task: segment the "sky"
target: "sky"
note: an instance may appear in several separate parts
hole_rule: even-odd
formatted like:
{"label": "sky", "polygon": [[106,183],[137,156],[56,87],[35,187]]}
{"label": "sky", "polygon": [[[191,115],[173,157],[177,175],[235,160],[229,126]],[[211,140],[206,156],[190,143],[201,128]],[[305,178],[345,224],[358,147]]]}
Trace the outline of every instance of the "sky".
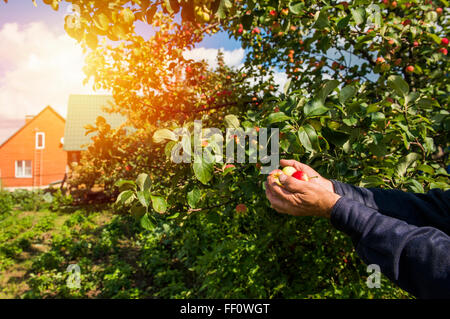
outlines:
{"label": "sky", "polygon": [[[31,0],[9,0],[7,4],[0,0],[0,144],[25,124],[25,115],[36,115],[48,105],[52,106],[60,114],[65,117],[67,112],[67,102],[70,94],[96,94],[109,93],[102,91],[94,91],[91,84],[83,86],[82,82],[85,77],[82,68],[84,64],[84,58],[81,48],[76,41],[65,34],[64,27],[64,16],[70,12],[67,3],[61,3],[59,11],[54,11],[50,6],[42,4],[42,0],[37,0],[37,8],[33,5]],[[208,37],[190,52],[186,52],[185,56],[195,59],[206,59],[213,67],[218,49],[224,51],[225,61],[228,65],[237,67],[243,63],[245,56],[245,52],[238,41],[229,38],[226,34],[220,33]],[[136,31],[142,35],[149,34],[148,26],[143,24],[137,24]]]}

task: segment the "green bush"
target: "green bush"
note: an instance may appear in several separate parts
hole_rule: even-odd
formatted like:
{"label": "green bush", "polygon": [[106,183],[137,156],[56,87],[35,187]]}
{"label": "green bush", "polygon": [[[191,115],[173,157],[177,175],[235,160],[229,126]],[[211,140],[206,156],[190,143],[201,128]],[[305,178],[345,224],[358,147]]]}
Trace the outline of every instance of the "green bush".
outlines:
{"label": "green bush", "polygon": [[23,211],[38,211],[42,209],[48,208],[48,201],[46,200],[46,196],[43,190],[32,190],[18,189],[11,193],[11,194],[16,208]]}
{"label": "green bush", "polygon": [[10,193],[5,191],[0,191],[0,214],[4,214],[9,212],[12,210],[13,206],[13,202],[12,197]]}
{"label": "green bush", "polygon": [[64,194],[59,188],[52,196],[52,200],[50,206],[50,210],[54,211],[55,212],[60,211],[69,207],[72,206],[73,202],[73,197],[69,194]]}

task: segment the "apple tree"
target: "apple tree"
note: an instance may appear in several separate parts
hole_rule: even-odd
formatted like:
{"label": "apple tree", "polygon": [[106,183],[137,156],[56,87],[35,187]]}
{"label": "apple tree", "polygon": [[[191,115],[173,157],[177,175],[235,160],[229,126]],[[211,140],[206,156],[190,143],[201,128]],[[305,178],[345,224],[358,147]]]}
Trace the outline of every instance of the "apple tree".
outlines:
{"label": "apple tree", "polygon": [[[354,273],[364,274],[364,269],[355,254],[350,251],[351,243],[324,221],[312,218],[295,219],[277,215],[270,207],[264,195],[265,175],[260,173],[261,163],[173,163],[171,152],[178,142],[172,132],[181,127],[192,133],[194,120],[202,120],[204,127],[252,129],[277,127],[280,131],[280,154],[282,158],[294,158],[311,166],[326,177],[366,187],[396,188],[419,193],[434,188],[449,189],[448,160],[450,118],[448,109],[449,71],[448,48],[449,26],[448,1],[384,1],[360,0],[355,1],[221,0],[212,1],[190,0],[151,1],[139,0],[94,1],[71,0],[75,13],[66,18],[65,30],[89,51],[85,71],[88,78],[94,78],[96,88],[111,89],[115,102],[110,111],[125,114],[134,131],[113,131],[101,121],[90,130],[99,132],[78,169],[79,180],[73,183],[100,184],[117,195],[116,209],[130,211],[148,231],[169,224],[176,230],[172,234],[182,262],[196,273],[197,279],[206,284],[198,289],[198,296],[228,297],[245,296],[259,297],[298,296],[290,287],[295,287],[302,296],[404,296],[395,289],[366,292],[362,279]],[[224,32],[241,43],[247,54],[244,66],[240,69],[228,68],[219,54],[217,68],[211,70],[206,63],[186,59],[183,53],[216,32]],[[144,23],[153,31],[147,40],[136,33],[135,26]],[[280,74],[288,79],[281,88],[275,80]],[[204,148],[213,147],[216,141],[208,139],[201,142]],[[45,1],[57,10],[59,1]],[[298,266],[305,272],[297,276]],[[202,250],[203,245],[215,254]]]}

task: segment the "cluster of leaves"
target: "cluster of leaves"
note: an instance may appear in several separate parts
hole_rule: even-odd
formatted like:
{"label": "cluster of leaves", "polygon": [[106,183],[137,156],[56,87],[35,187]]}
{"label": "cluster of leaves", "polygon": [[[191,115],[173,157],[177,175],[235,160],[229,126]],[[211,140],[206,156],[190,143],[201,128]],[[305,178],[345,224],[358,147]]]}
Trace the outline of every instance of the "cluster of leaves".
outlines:
{"label": "cluster of leaves", "polygon": [[0,270],[4,270],[9,267],[19,262],[24,259],[23,253],[25,252],[29,253],[33,251],[32,245],[38,242],[42,239],[42,235],[54,227],[54,221],[57,216],[46,213],[34,213],[34,215],[23,215],[21,211],[13,211],[9,213],[2,215],[0,219],[1,232],[0,233]]}
{"label": "cluster of leaves", "polygon": [[12,197],[10,193],[5,191],[0,191],[0,214],[4,214],[9,212],[12,210],[13,206],[13,202]]}
{"label": "cluster of leaves", "polygon": [[[144,230],[129,216],[116,216],[112,218],[104,212],[90,213],[81,209],[71,214],[53,235],[49,250],[34,257],[26,278],[29,289],[20,297],[27,298],[259,298],[405,298],[409,296],[382,276],[381,289],[365,289],[366,269],[351,249],[350,240],[329,226],[327,222],[317,218],[295,219],[280,215],[268,218],[255,218],[252,211],[237,215],[230,208],[222,211],[194,213],[184,217],[182,227],[179,222],[162,215],[157,216],[157,226],[150,231]],[[69,274],[66,268],[71,264],[79,264],[81,275],[80,288],[70,289],[66,284]],[[286,230],[296,236],[286,237]],[[264,229],[264,232],[255,233],[255,229]],[[326,245],[332,240],[337,245]]]}
{"label": "cluster of leaves", "polygon": [[26,211],[40,211],[38,210],[49,208],[49,204],[52,202],[52,198],[49,192],[42,190],[34,190],[18,189],[10,193],[14,203],[14,207],[19,210]]}

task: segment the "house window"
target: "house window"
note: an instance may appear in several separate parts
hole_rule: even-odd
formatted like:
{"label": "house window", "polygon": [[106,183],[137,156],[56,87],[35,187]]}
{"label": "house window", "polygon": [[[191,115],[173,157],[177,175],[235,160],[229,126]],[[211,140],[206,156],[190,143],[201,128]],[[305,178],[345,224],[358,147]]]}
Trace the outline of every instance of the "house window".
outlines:
{"label": "house window", "polygon": [[15,177],[18,178],[31,178],[32,176],[32,161],[30,160],[18,160],[20,161],[15,161]]}
{"label": "house window", "polygon": [[40,133],[36,133],[36,149],[44,149],[45,147],[45,133],[39,132]]}

